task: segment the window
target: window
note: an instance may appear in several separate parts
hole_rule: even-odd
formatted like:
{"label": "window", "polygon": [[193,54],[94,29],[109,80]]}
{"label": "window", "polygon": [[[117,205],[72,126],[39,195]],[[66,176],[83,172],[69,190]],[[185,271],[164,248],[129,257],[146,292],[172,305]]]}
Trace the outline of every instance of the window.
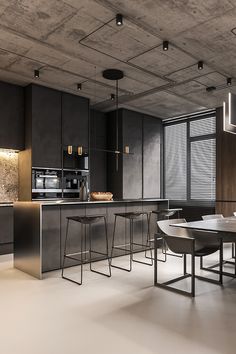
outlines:
{"label": "window", "polygon": [[211,201],[215,200],[216,149],[215,130],[215,116],[210,116],[203,118],[199,118],[189,119],[180,123],[169,123],[165,125],[164,130],[164,181],[165,197],[171,200],[193,201],[194,200],[206,200]]}

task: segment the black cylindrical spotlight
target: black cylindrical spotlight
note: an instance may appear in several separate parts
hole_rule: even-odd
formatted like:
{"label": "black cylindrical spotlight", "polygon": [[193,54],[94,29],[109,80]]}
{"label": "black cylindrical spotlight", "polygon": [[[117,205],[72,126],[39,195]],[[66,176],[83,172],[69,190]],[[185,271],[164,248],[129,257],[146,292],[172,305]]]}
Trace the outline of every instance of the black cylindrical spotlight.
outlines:
{"label": "black cylindrical spotlight", "polygon": [[34,70],[34,76],[35,78],[39,78],[39,70]]}
{"label": "black cylindrical spotlight", "polygon": [[110,97],[110,98],[113,102],[115,99],[115,94],[112,93]]}
{"label": "black cylindrical spotlight", "polygon": [[77,85],[77,90],[80,90],[78,91],[82,90],[82,85],[83,84],[79,83]]}
{"label": "black cylindrical spotlight", "polygon": [[117,14],[116,17],[116,25],[118,26],[122,26],[123,24],[123,18],[122,14]]}
{"label": "black cylindrical spotlight", "polygon": [[163,50],[166,51],[168,50],[169,46],[169,42],[167,41],[163,41]]}
{"label": "black cylindrical spotlight", "polygon": [[198,70],[202,70],[203,68],[203,61],[199,61],[198,64]]}
{"label": "black cylindrical spotlight", "polygon": [[227,78],[227,86],[231,86],[232,84],[232,78]]}

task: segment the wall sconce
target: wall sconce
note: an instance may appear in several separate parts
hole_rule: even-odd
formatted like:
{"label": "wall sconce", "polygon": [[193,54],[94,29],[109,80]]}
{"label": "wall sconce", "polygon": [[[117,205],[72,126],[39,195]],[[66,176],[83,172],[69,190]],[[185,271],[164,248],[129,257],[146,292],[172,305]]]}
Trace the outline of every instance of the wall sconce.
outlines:
{"label": "wall sconce", "polygon": [[125,154],[129,154],[130,152],[129,146],[125,146],[124,148],[124,152]]}
{"label": "wall sconce", "polygon": [[84,147],[80,146],[78,148],[78,154],[80,157],[83,153],[83,148]]}
{"label": "wall sconce", "polygon": [[69,155],[72,155],[73,151],[73,148],[70,144],[67,148],[67,151]]}

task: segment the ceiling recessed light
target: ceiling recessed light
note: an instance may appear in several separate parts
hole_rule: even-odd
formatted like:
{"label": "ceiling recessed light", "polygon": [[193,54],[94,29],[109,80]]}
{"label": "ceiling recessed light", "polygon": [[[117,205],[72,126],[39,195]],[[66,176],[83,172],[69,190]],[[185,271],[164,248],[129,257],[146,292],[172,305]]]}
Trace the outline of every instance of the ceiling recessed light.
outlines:
{"label": "ceiling recessed light", "polygon": [[34,76],[35,78],[39,78],[39,70],[34,70]]}
{"label": "ceiling recessed light", "polygon": [[122,26],[123,24],[123,18],[122,14],[117,14],[116,17],[116,25],[118,26]]}
{"label": "ceiling recessed light", "polygon": [[227,86],[231,86],[232,84],[232,78],[227,78]]}
{"label": "ceiling recessed light", "polygon": [[166,51],[168,50],[169,46],[169,42],[167,41],[163,41],[163,50]]}
{"label": "ceiling recessed light", "polygon": [[199,61],[198,64],[198,70],[202,70],[203,68],[203,61]]}
{"label": "ceiling recessed light", "polygon": [[83,84],[79,83],[77,84],[77,88],[79,91],[82,90],[82,85]]}

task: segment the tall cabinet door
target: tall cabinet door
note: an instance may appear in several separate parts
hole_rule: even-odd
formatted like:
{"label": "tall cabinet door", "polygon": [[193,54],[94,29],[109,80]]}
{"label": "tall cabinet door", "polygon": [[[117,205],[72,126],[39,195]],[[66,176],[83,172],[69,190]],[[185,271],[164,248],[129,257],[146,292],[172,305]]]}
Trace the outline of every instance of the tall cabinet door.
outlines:
{"label": "tall cabinet door", "polygon": [[128,110],[123,110],[122,120],[123,130],[123,148],[128,145],[133,155],[123,155],[123,198],[126,199],[130,198],[131,199],[142,198],[142,115]]}
{"label": "tall cabinet door", "polygon": [[66,93],[62,93],[62,116],[63,138],[63,144],[66,145],[83,146],[84,148],[88,148],[88,138],[89,132],[88,128],[89,122],[89,100],[85,98],[70,94]]}
{"label": "tall cabinet door", "polygon": [[162,126],[161,121],[152,117],[144,116],[143,123],[143,198],[147,198],[160,197],[161,191],[161,146]]}
{"label": "tall cabinet door", "polygon": [[45,87],[35,85],[31,85],[27,90],[32,90],[31,92],[27,92],[28,95],[32,94],[31,110],[32,118],[32,166],[37,167],[44,167],[61,168],[61,92]]}

